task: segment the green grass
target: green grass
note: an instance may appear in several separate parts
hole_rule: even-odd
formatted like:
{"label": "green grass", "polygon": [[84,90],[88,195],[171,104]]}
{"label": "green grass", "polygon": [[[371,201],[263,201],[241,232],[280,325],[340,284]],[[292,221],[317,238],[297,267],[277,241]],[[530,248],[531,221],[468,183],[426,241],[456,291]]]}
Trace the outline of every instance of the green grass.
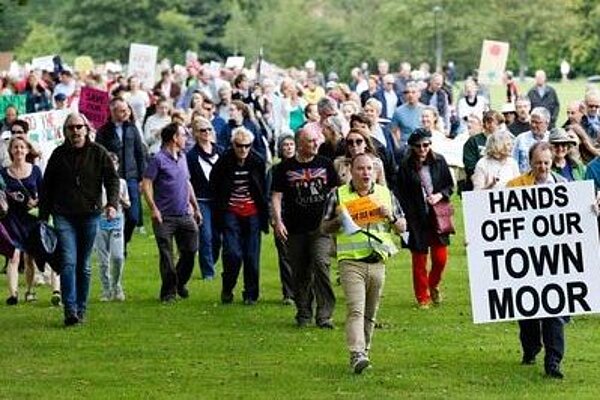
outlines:
{"label": "green grass", "polygon": [[[159,281],[155,244],[150,236],[136,235],[126,269],[125,285],[128,296],[126,303],[100,303],[98,271],[94,270],[89,317],[84,326],[68,329],[62,326],[61,310],[49,306],[49,289],[40,287],[38,303],[0,308],[0,341],[4,346],[0,364],[0,399],[18,399],[89,398],[93,399],[146,398],[210,399],[353,398],[596,398],[600,380],[598,328],[600,321],[597,317],[577,317],[566,329],[567,351],[564,363],[565,382],[553,382],[543,377],[543,366],[521,367],[516,323],[474,325],[471,321],[466,263],[462,231],[453,240],[444,285],[445,301],[441,307],[425,311],[415,309],[412,292],[409,253],[403,251],[389,265],[384,297],[379,316],[385,327],[376,331],[372,353],[373,369],[362,376],[353,376],[349,371],[343,331],[344,301],[340,287],[335,287],[338,300],[335,316],[338,330],[325,331],[314,328],[299,330],[293,324],[294,308],[281,305],[276,262],[272,240],[265,237],[262,256],[261,302],[255,307],[242,306],[238,295],[233,305],[223,307],[219,302],[220,281],[201,282],[197,268],[190,286],[191,297],[168,307],[157,301]],[[456,224],[462,227],[462,216],[458,212]]]}
{"label": "green grass", "polygon": [[[349,372],[343,329],[344,301],[340,286],[335,288],[338,299],[335,315],[336,331],[324,331],[314,328],[299,330],[293,324],[294,308],[282,306],[274,246],[270,236],[263,241],[261,272],[261,300],[256,307],[242,306],[238,289],[234,305],[222,306],[219,301],[220,281],[202,282],[197,266],[190,287],[191,298],[169,306],[161,305],[157,299],[160,282],[155,244],[151,235],[135,237],[125,271],[125,287],[128,298],[125,303],[99,303],[99,275],[95,265],[88,317],[85,325],[70,329],[63,328],[61,310],[49,306],[49,288],[39,288],[39,302],[9,307],[0,304],[0,341],[2,348],[0,359],[0,399],[214,399],[392,399],[415,398],[437,399],[554,398],[597,399],[600,388],[599,339],[600,320],[597,316],[577,317],[566,327],[567,349],[563,367],[567,379],[559,383],[544,378],[542,365],[524,367],[518,364],[521,357],[516,323],[474,325],[471,319],[468,280],[460,207],[456,199],[459,234],[454,237],[443,285],[445,301],[441,307],[425,311],[415,309],[412,289],[409,252],[403,251],[390,262],[379,318],[385,327],[376,331],[371,356],[374,367],[361,377]],[[568,86],[570,95],[578,97],[584,87]],[[567,92],[557,86],[561,96]]]}

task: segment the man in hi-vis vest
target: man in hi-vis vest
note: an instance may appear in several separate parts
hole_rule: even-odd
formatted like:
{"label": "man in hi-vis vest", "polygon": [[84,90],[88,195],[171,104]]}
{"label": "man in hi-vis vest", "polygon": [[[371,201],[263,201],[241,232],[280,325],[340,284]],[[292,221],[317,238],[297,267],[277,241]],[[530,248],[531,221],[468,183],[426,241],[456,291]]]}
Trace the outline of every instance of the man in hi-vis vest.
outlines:
{"label": "man in hi-vis vest", "polygon": [[406,221],[399,203],[386,186],[375,184],[373,177],[373,155],[359,154],[352,159],[351,170],[352,178],[351,182],[332,191],[328,199],[321,227],[324,233],[333,233],[337,235],[337,258],[347,305],[346,334],[347,343],[350,353],[350,365],[354,373],[359,374],[370,365],[368,354],[370,348],[376,316],[385,278],[385,260],[398,252],[392,238],[395,233],[403,233],[406,229]]}

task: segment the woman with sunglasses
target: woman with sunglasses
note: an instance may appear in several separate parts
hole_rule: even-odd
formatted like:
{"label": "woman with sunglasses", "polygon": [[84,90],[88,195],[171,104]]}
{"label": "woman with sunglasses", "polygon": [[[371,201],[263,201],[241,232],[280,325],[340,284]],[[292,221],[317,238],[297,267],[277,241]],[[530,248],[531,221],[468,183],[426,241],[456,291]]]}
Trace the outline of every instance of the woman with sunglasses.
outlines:
{"label": "woman with sunglasses", "polygon": [[[440,289],[441,278],[447,263],[449,239],[449,234],[438,234],[435,221],[432,206],[441,201],[449,201],[453,187],[453,182],[450,170],[443,156],[433,152],[431,148],[431,134],[427,129],[419,128],[411,134],[408,140],[409,150],[407,155],[403,160],[400,166],[398,176],[399,199],[407,219],[409,236],[408,241],[405,245],[410,249],[412,256],[413,284],[415,295],[419,308],[424,309],[429,308],[431,303],[438,305],[442,299]],[[431,252],[431,270],[427,271],[427,255]]]}
{"label": "woman with sunglasses", "polygon": [[340,184],[347,184],[351,179],[351,161],[356,155],[366,153],[371,155],[374,161],[374,181],[378,184],[386,186],[386,181],[384,172],[383,163],[380,158],[376,155],[370,136],[370,132],[366,129],[362,128],[352,128],[348,134],[344,142],[345,148],[345,154],[334,159],[334,167],[338,174],[340,180]]}
{"label": "woman with sunglasses", "polygon": [[552,166],[552,171],[560,175],[568,181],[576,181],[584,179],[586,167],[569,154],[572,147],[577,144],[575,140],[569,136],[567,132],[561,128],[553,128],[550,133],[549,138],[553,157]]}
{"label": "woman with sunglasses", "polygon": [[[48,161],[40,191],[39,218],[46,221],[52,215],[58,238],[62,271],[60,275],[62,300],[64,307],[64,322],[67,327],[82,323],[87,309],[91,274],[90,257],[98,228],[100,214],[105,211],[108,221],[116,217],[119,198],[119,177],[106,148],[89,140],[90,125],[84,115],[72,112],[66,119],[63,127],[65,138],[64,143],[56,148]],[[106,189],[107,203],[106,207],[102,208],[102,186]]]}
{"label": "woman with sunglasses", "polygon": [[215,207],[214,196],[209,183],[211,171],[222,153],[222,149],[215,144],[215,132],[211,122],[198,113],[194,113],[191,122],[192,132],[196,142],[186,155],[190,178],[202,217],[203,222],[199,227],[199,241],[198,256],[202,279],[207,280],[213,280],[215,276],[215,265],[218,258],[221,244],[220,235],[213,223],[212,215]]}

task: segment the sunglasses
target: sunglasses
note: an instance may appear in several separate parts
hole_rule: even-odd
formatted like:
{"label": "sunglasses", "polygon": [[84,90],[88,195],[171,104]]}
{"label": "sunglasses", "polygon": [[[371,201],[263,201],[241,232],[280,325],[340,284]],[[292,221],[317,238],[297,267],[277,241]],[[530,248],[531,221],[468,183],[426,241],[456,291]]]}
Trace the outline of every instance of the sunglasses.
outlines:
{"label": "sunglasses", "polygon": [[246,144],[234,142],[234,146],[237,148],[244,149],[248,149],[253,145],[250,143]]}
{"label": "sunglasses", "polygon": [[421,148],[426,149],[430,147],[430,143],[426,142],[422,143],[413,145],[414,148]]}
{"label": "sunglasses", "polygon": [[23,134],[25,133],[24,130],[11,130],[11,134],[15,135],[19,134]]}
{"label": "sunglasses", "polygon": [[209,132],[213,131],[213,128],[209,127],[207,128],[201,128],[200,127],[199,132]]}
{"label": "sunglasses", "polygon": [[587,107],[590,108],[600,108],[600,105],[596,104],[588,104]]}
{"label": "sunglasses", "polygon": [[356,140],[351,139],[347,139],[346,141],[349,146],[354,146],[354,145],[358,146],[363,144],[364,142],[364,140],[362,139],[354,139]]}
{"label": "sunglasses", "polygon": [[71,130],[80,130],[84,128],[86,126],[82,124],[74,124],[72,125],[68,125],[67,128]]}

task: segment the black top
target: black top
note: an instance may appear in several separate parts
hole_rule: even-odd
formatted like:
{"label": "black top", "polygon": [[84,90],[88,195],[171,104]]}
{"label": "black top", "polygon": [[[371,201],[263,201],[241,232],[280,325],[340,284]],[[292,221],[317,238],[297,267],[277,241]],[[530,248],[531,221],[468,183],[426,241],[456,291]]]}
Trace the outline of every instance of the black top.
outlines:
{"label": "black top", "polygon": [[317,229],[320,224],[328,194],[331,190],[339,185],[338,176],[331,161],[325,157],[317,156],[311,161],[306,163],[300,163],[294,158],[283,161],[274,172],[272,190],[283,194],[282,200],[285,206],[282,217],[289,233],[306,233]]}

